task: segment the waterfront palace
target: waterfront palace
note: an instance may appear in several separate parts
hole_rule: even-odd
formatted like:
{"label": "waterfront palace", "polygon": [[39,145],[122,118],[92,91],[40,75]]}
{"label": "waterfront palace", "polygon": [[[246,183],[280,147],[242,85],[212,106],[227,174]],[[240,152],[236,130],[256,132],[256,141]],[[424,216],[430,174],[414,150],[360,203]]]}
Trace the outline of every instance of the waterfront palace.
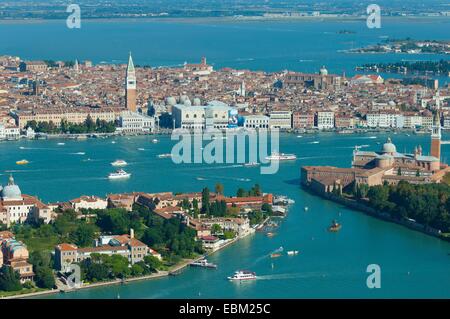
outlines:
{"label": "waterfront palace", "polygon": [[417,146],[412,154],[403,153],[399,153],[390,138],[383,144],[382,148],[379,152],[369,151],[362,151],[356,146],[353,152],[352,168],[341,168],[329,166],[304,166],[301,170],[301,180],[302,184],[310,187],[314,190],[323,193],[332,192],[336,187],[340,190],[350,185],[358,184],[365,184],[369,186],[380,185],[386,182],[390,184],[396,184],[400,181],[404,180],[414,184],[433,183],[439,183],[447,172],[450,172],[450,167],[440,161],[441,134],[440,117],[437,111],[434,121],[431,137],[431,146],[430,155],[423,155],[421,146]]}

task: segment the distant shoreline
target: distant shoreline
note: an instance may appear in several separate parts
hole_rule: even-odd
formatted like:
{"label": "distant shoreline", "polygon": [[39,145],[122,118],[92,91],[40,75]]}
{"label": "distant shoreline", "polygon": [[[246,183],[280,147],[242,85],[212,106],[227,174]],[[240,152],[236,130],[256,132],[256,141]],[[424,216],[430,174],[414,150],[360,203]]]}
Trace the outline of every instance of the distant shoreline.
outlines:
{"label": "distant shoreline", "polygon": [[[80,21],[90,23],[95,22],[113,23],[118,22],[161,22],[174,23],[221,22],[223,23],[238,22],[236,23],[245,22],[321,22],[324,20],[331,21],[363,21],[367,18],[364,16],[330,16],[324,15],[315,17],[313,16],[274,17],[254,16],[249,16],[235,17],[231,16],[223,17],[168,17],[164,18],[158,17],[153,18],[149,17],[138,18],[130,17],[92,18],[85,18]],[[19,18],[17,19],[0,19],[0,25],[9,24],[31,24],[55,22],[65,23],[66,19],[48,19],[44,18],[28,19]],[[450,16],[384,16],[382,20],[400,20],[407,21],[416,20],[420,21],[440,19],[443,20],[449,20]]]}

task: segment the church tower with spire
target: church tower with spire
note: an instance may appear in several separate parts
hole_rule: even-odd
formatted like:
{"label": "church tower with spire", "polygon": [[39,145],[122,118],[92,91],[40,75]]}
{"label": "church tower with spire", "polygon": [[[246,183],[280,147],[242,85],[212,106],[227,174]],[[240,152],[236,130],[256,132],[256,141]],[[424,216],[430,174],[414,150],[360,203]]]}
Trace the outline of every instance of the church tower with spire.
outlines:
{"label": "church tower with spire", "polygon": [[440,110],[438,109],[436,112],[432,129],[431,140],[431,156],[433,156],[439,159],[440,161],[441,149],[441,130],[440,113],[439,115]]}
{"label": "church tower with spire", "polygon": [[126,72],[126,109],[132,112],[136,112],[136,77],[135,68],[133,62],[132,57],[130,52],[127,69]]}

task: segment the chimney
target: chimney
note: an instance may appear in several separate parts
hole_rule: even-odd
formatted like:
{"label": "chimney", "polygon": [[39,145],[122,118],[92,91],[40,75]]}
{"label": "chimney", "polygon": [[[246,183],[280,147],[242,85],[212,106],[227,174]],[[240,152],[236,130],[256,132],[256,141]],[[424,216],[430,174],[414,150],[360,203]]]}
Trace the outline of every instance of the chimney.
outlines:
{"label": "chimney", "polygon": [[134,237],[134,229],[130,228],[130,238],[133,239]]}

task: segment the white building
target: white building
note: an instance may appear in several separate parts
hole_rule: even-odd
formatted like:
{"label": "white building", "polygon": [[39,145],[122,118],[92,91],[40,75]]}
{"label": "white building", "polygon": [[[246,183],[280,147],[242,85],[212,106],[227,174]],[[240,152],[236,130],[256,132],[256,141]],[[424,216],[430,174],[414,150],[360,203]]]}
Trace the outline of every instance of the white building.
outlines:
{"label": "white building", "polygon": [[0,140],[16,140],[20,138],[20,131],[19,127],[13,126],[6,126],[2,124],[0,124]]}
{"label": "white building", "polygon": [[150,133],[154,131],[155,123],[155,118],[144,115],[138,113],[130,112],[123,112],[120,118],[120,126],[117,130],[124,133],[135,133],[137,134]]}
{"label": "white building", "polygon": [[28,195],[22,194],[20,188],[15,184],[12,176],[10,176],[8,183],[5,187],[0,186],[0,222],[8,227],[13,223],[23,223],[27,221],[37,221],[41,219],[45,223],[49,223],[52,219],[54,214],[51,209],[51,208],[41,202],[38,198]]}
{"label": "white building", "polygon": [[245,116],[245,120],[244,125],[245,128],[252,128],[265,129],[269,128],[269,117],[262,115],[247,115],[249,116]]}
{"label": "white building", "polygon": [[73,209],[78,212],[82,209],[105,209],[109,206],[107,200],[96,196],[81,196],[81,197],[71,200],[70,201],[70,205],[71,203]]}
{"label": "white building", "polygon": [[317,128],[320,129],[329,129],[334,128],[334,119],[335,117],[334,112],[330,111],[321,111],[317,112]]}
{"label": "white building", "polygon": [[229,112],[234,109],[224,103],[217,101],[212,101],[204,106],[192,106],[189,102],[184,104],[177,104],[173,106],[172,113],[175,123],[175,128],[192,129],[211,129],[209,128],[223,129],[227,128],[229,123]]}
{"label": "white building", "polygon": [[397,113],[369,113],[366,115],[367,121],[367,126],[373,128],[379,127],[380,128],[402,128],[404,124],[404,119],[403,115],[395,114]]}
{"label": "white building", "polygon": [[269,127],[272,128],[277,128],[282,130],[291,129],[292,127],[292,112],[290,111],[272,111],[269,115]]}
{"label": "white building", "polygon": [[5,126],[2,124],[0,124],[0,140],[2,140],[6,139],[6,137]]}

